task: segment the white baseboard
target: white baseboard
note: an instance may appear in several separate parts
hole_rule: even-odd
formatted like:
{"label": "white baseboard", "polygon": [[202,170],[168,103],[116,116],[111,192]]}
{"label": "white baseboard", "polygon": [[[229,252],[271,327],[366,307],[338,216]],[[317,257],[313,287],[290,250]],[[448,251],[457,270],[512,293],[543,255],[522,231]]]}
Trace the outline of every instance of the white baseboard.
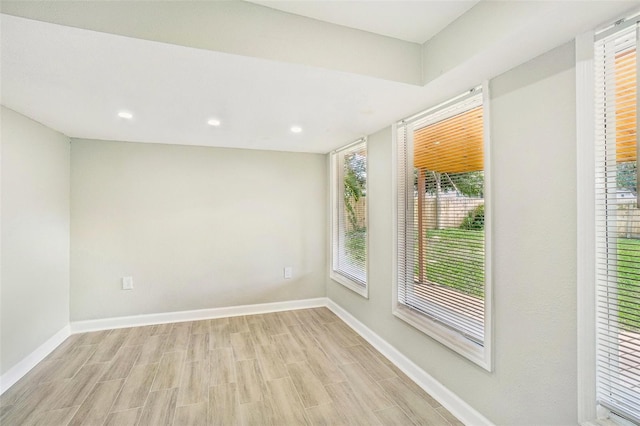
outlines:
{"label": "white baseboard", "polygon": [[71,330],[72,334],[84,332],[140,326],[218,318],[246,315],[251,315],[290,310],[327,306],[327,298],[318,298],[259,304],[224,307],[218,308],[139,315],[92,320],[71,322]]}
{"label": "white baseboard", "polygon": [[328,298],[326,306],[393,363],[424,390],[464,424],[477,426],[486,425],[494,425],[490,421],[409,359],[385,340],[366,326],[343,308]]}
{"label": "white baseboard", "polygon": [[70,328],[68,324],[19,362],[11,368],[4,374],[0,378],[0,395],[8,389],[32,369],[62,343],[66,338],[70,336]]}

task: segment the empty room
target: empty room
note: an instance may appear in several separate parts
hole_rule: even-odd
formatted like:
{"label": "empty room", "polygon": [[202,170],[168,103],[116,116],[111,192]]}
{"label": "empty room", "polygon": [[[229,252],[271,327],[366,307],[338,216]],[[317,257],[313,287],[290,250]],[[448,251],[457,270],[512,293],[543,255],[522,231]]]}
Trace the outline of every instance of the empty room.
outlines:
{"label": "empty room", "polygon": [[638,157],[640,1],[426,1],[230,0],[226,1],[0,1],[0,425],[271,425],[640,425],[640,219]]}

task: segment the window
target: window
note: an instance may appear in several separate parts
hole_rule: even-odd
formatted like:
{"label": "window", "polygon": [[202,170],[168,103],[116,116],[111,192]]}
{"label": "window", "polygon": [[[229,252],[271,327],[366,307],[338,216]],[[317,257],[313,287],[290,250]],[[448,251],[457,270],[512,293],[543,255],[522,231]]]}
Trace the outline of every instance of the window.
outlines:
{"label": "window", "polygon": [[594,59],[595,69],[595,172],[596,328],[596,396],[598,405],[607,409],[613,414],[640,423],[640,210],[638,202],[637,141],[637,78],[638,72],[636,51],[638,30],[636,20],[627,21],[598,35],[595,47]]}
{"label": "window", "polygon": [[366,140],[364,138],[336,151],[331,154],[331,172],[332,180],[331,184],[332,214],[332,259],[331,278],[363,296],[368,298],[367,277],[367,152]]}
{"label": "window", "polygon": [[491,370],[490,328],[490,277],[488,265],[489,206],[487,202],[488,177],[486,157],[487,143],[484,126],[485,110],[483,95],[486,91],[479,87],[439,106],[398,123],[397,128],[397,252],[397,265],[395,289],[394,314],[444,344],[448,346],[487,369]]}

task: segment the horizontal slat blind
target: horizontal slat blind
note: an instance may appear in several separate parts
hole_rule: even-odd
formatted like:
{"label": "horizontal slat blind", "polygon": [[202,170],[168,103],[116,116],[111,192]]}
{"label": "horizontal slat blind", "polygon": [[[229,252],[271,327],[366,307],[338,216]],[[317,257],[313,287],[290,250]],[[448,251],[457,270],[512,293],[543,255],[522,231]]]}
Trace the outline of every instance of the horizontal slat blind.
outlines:
{"label": "horizontal slat blind", "polygon": [[341,274],[359,286],[365,287],[367,280],[367,203],[366,198],[367,188],[367,155],[366,140],[362,139],[351,145],[334,153],[335,193],[334,207],[333,268],[334,272]]}
{"label": "horizontal slat blind", "polygon": [[457,331],[480,346],[484,341],[485,240],[484,225],[484,154],[482,93],[479,88],[458,101],[409,121],[398,123],[398,213],[398,302],[417,313]]}
{"label": "horizontal slat blind", "polygon": [[599,404],[624,417],[640,423],[640,211],[637,200],[637,135],[636,131],[637,103],[636,26],[631,26],[597,41],[595,48],[596,104],[596,228],[597,360],[597,396]]}

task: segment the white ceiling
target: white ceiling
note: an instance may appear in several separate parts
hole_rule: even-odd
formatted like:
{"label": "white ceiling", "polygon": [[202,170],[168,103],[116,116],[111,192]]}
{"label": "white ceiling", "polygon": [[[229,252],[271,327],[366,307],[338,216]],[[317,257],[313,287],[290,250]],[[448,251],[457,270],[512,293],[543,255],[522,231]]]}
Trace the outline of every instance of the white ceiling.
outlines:
{"label": "white ceiling", "polygon": [[[83,138],[324,153],[364,135],[369,134],[425,106],[428,101],[425,88],[347,73],[154,42],[46,23],[2,14],[1,19],[1,103],[71,137]],[[117,113],[123,109],[134,114],[133,120],[118,119]],[[206,125],[207,119],[216,117],[223,123],[217,128]],[[292,125],[302,126],[303,132],[295,135],[289,130]]]}
{"label": "white ceiling", "polygon": [[[422,87],[368,76],[303,65],[188,47],[93,31],[0,14],[0,103],[71,137],[92,139],[324,153],[383,128],[398,120],[431,106],[548,50],[639,3],[635,2],[552,2],[553,7],[538,7],[541,3],[519,2],[531,10],[518,20],[510,19],[511,27],[489,31],[491,37],[466,45],[472,54],[469,60],[459,61],[456,56],[443,58],[456,66]],[[491,19],[501,22],[491,10],[503,10],[494,3],[481,3],[486,6],[470,25],[467,21],[462,29],[471,34]],[[389,12],[398,29],[406,27],[404,19]],[[118,118],[117,113],[124,110],[133,113],[133,120]],[[221,127],[212,127],[206,124],[210,118],[220,119]],[[543,33],[534,34],[541,21],[549,25]],[[296,135],[289,130],[295,124],[304,130]],[[410,10],[412,2],[393,2]],[[443,7],[453,15],[453,11],[437,1],[432,7]],[[371,12],[369,24],[377,20],[376,13]],[[375,2],[362,2],[367,5],[353,7],[374,7]],[[304,35],[304,25],[296,29]],[[448,39],[454,43],[458,34]],[[447,53],[446,42],[441,52]],[[388,9],[391,2],[383,2]]]}
{"label": "white ceiling", "polygon": [[479,2],[479,0],[415,1],[339,1],[297,0],[291,1],[269,0],[246,0],[252,3],[259,4],[286,12],[395,38],[421,44],[427,41],[453,21]]}

